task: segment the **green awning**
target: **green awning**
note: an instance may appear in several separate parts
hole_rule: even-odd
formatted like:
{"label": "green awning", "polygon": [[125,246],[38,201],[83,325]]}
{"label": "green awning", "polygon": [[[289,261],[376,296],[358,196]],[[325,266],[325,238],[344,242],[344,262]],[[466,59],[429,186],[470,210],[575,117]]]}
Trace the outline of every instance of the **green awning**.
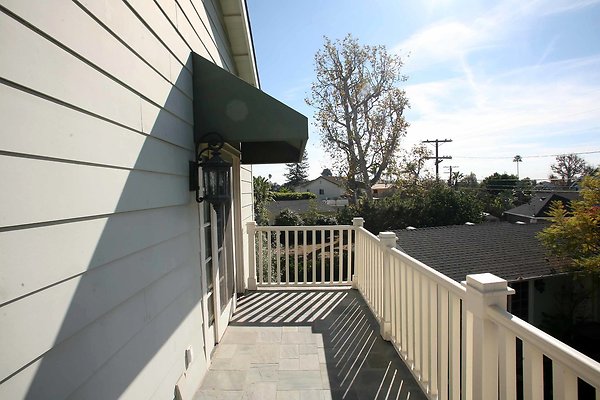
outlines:
{"label": "green awning", "polygon": [[306,117],[258,89],[193,52],[194,134],[196,141],[203,135],[209,132],[218,132],[229,143],[235,146],[239,143],[242,164],[288,163],[301,161],[302,154],[308,138],[308,121]]}

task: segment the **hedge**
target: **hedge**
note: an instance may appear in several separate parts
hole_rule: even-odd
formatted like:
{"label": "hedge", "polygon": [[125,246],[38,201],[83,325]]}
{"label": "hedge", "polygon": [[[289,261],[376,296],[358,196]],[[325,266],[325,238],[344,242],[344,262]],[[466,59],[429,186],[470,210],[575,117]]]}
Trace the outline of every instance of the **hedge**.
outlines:
{"label": "hedge", "polygon": [[317,198],[315,194],[310,192],[272,192],[274,202],[275,201],[300,200],[313,199]]}

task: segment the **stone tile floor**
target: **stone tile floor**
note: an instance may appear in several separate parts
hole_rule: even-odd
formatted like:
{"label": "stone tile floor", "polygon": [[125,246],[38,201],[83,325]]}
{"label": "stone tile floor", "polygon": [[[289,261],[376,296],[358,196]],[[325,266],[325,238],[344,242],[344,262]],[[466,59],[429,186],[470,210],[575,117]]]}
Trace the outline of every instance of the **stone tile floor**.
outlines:
{"label": "stone tile floor", "polygon": [[209,399],[298,399],[427,399],[392,345],[381,338],[377,322],[359,293],[353,289],[314,291],[269,291],[253,292],[239,298],[237,310],[222,340],[215,349],[210,368],[194,400]]}

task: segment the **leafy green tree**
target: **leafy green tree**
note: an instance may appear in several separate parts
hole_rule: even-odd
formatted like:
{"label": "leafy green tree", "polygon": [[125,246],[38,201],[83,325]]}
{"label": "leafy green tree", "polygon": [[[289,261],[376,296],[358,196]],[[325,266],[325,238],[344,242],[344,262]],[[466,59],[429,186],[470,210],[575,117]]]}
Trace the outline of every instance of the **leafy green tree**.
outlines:
{"label": "leafy green tree", "polygon": [[254,209],[255,219],[258,225],[268,225],[268,212],[266,207],[267,203],[273,200],[273,196],[271,191],[272,187],[271,183],[265,178],[261,176],[257,176],[253,178],[254,194]]}
{"label": "leafy green tree", "polygon": [[339,211],[337,216],[340,223],[349,223],[354,216],[362,216],[365,220],[365,228],[376,234],[381,231],[406,228],[408,226],[425,227],[462,224],[466,222],[472,222],[476,223],[482,221],[482,204],[476,197],[474,191],[453,190],[445,183],[428,180],[415,185],[409,185],[401,187],[391,196],[374,201],[364,201],[354,206],[347,207]]}
{"label": "leafy green tree", "polygon": [[458,185],[460,187],[472,188],[476,188],[480,185],[479,184],[475,173],[471,172],[471,173],[465,176],[464,176],[459,180]]}
{"label": "leafy green tree", "polygon": [[307,104],[316,108],[315,119],[320,129],[322,145],[334,161],[338,169],[346,173],[348,188],[356,199],[358,191],[363,191],[369,200],[373,198],[371,186],[380,180],[383,174],[395,169],[396,160],[395,155],[399,150],[401,137],[405,136],[408,125],[403,115],[408,103],[405,92],[397,86],[408,79],[401,74],[402,60],[398,55],[388,53],[384,46],[359,45],[358,40],[349,35],[342,40],[332,41],[326,37],[323,48],[316,53],[315,58],[316,79],[312,84],[310,97],[306,99]]}
{"label": "leafy green tree", "polygon": [[571,201],[572,214],[570,215],[561,202],[555,202],[551,208],[550,215],[552,224],[538,234],[538,238],[551,254],[559,257],[564,260],[573,268],[600,274],[600,174],[584,177],[580,191],[582,199]]}
{"label": "leafy green tree", "polygon": [[501,174],[495,172],[495,173],[487,177],[482,181],[481,186],[491,194],[496,195],[506,190],[512,190],[516,187],[519,180],[517,176],[515,175],[505,173]]}
{"label": "leafy green tree", "polygon": [[298,214],[293,211],[289,209],[284,209],[276,217],[274,222],[276,226],[298,226],[303,225],[303,220]]}
{"label": "leafy green tree", "polygon": [[307,181],[308,175],[308,171],[309,167],[308,158],[306,150],[304,150],[302,157],[301,162],[297,163],[290,163],[286,164],[287,171],[284,175],[287,180],[284,186],[289,188],[293,188],[298,185]]}

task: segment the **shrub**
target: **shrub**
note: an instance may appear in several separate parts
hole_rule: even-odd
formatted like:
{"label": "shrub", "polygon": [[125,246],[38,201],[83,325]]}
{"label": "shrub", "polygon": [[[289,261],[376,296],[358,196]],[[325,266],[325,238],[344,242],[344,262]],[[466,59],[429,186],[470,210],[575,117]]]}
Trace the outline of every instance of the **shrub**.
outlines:
{"label": "shrub", "polygon": [[289,209],[283,209],[280,214],[276,217],[274,222],[276,226],[298,226],[303,225],[303,221],[301,217],[293,211]]}
{"label": "shrub", "polygon": [[315,199],[316,195],[310,192],[273,192],[273,200],[277,201],[298,200]]}

